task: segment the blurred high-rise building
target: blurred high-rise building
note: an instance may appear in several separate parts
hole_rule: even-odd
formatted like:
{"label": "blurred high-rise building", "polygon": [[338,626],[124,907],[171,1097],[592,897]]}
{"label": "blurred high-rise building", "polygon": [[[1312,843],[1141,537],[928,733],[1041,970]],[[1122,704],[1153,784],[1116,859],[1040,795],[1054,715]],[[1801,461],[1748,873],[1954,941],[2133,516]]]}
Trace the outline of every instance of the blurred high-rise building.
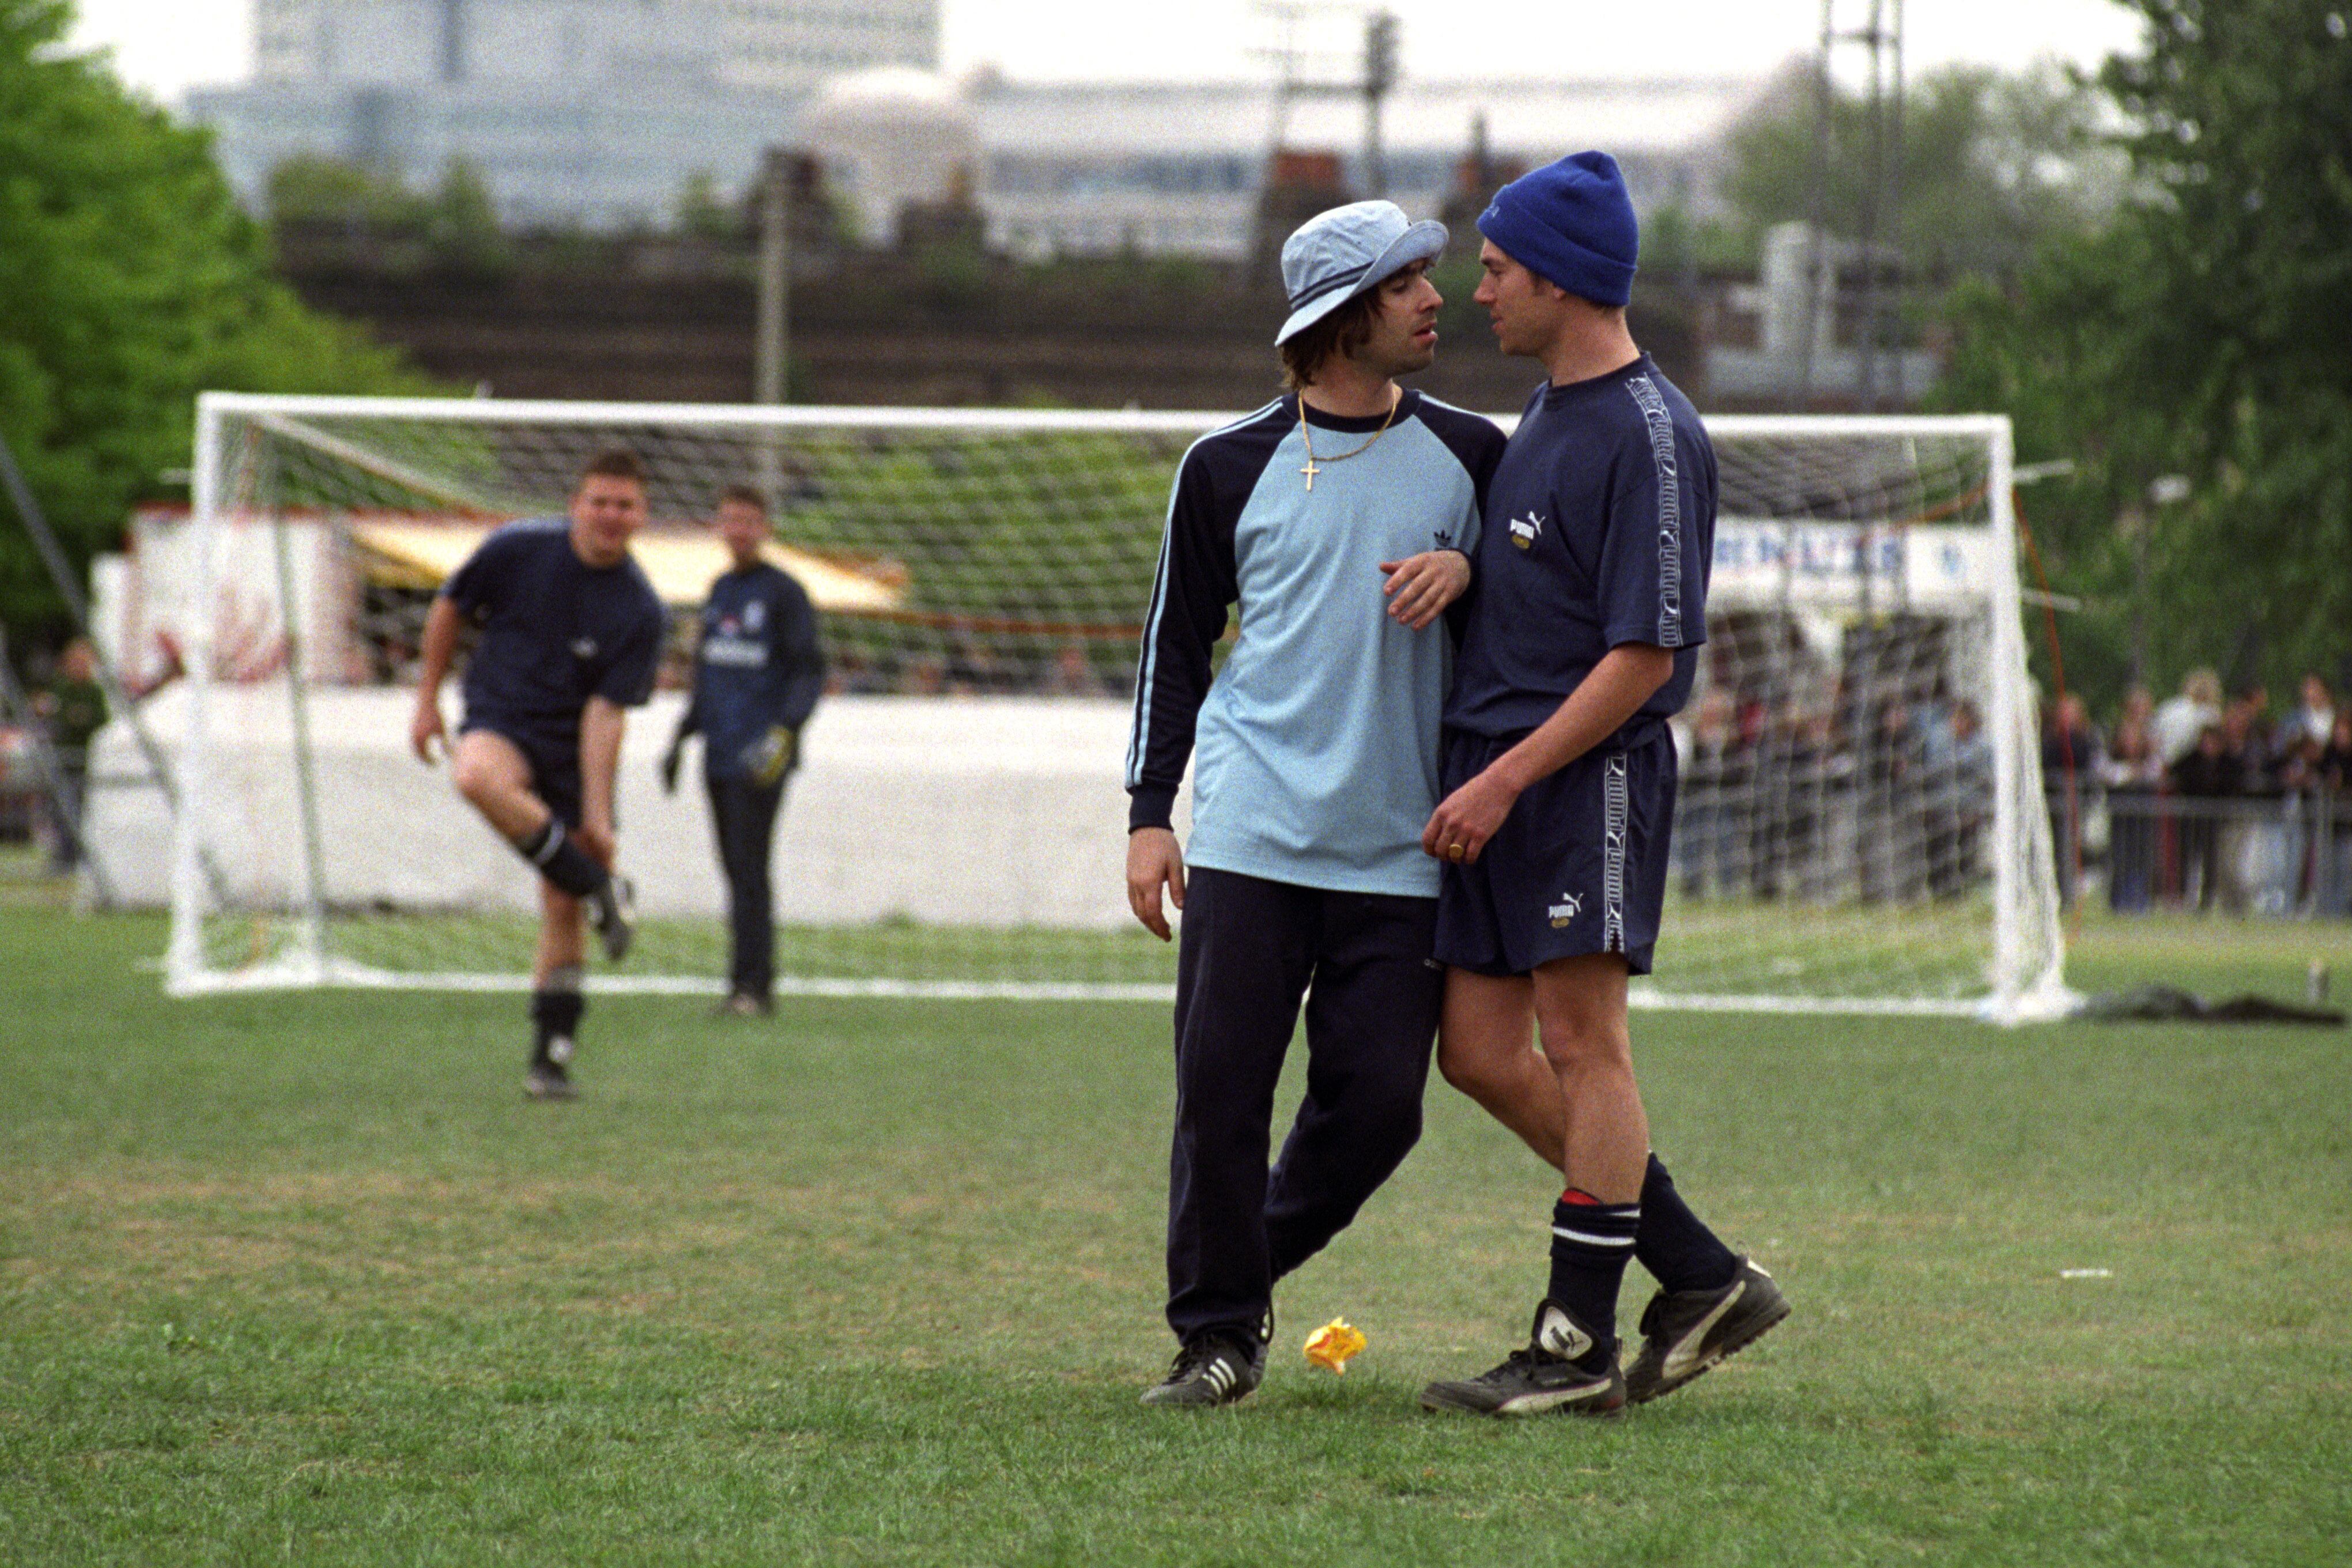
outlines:
{"label": "blurred high-rise building", "polygon": [[509,220],[608,228],[662,222],[697,175],[729,193],[751,179],[763,146],[788,138],[798,109],[826,79],[882,66],[935,68],[939,52],[939,0],[257,0],[255,81],[191,94],[191,116],[215,130],[220,161],[240,191],[257,203],[276,165],[299,155],[343,160],[428,186],[457,159],[472,165]]}
{"label": "blurred high-rise building", "polygon": [[471,79],[543,79],[577,75],[674,74],[681,68],[732,85],[803,93],[829,76],[878,65],[932,66],[938,54],[938,0],[257,0],[257,73],[262,79],[388,85]]}

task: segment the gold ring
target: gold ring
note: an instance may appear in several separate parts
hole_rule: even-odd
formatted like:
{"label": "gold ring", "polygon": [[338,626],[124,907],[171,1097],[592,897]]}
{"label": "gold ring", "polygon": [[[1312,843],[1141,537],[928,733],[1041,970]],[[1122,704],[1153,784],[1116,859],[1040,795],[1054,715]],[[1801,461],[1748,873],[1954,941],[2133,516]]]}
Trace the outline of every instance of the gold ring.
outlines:
{"label": "gold ring", "polygon": [[1454,862],[1461,862],[1465,854],[1465,846],[1458,841],[1449,846],[1449,858]]}

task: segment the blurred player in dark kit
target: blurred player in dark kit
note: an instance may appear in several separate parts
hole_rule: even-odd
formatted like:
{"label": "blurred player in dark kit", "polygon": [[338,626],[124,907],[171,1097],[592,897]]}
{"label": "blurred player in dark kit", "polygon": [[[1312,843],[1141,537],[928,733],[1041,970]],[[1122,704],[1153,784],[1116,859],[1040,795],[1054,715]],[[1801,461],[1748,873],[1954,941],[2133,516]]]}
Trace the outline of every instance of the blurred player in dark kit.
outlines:
{"label": "blurred player in dark kit", "polygon": [[[565,516],[517,521],[494,531],[445,584],[426,620],[412,746],[429,765],[437,748],[449,752],[457,790],[541,877],[541,923],[533,965],[533,1043],[526,1089],[536,1099],[569,1099],[576,1092],[568,1071],[583,1011],[583,916],[596,928],[611,961],[625,956],[635,929],[629,883],[612,871],[616,846],[614,788],[627,708],[644,704],[651,694],[666,626],[663,606],[627,548],[648,515],[643,469],[634,454],[614,449],[596,456],[583,470]],[[467,622],[481,632],[462,679],[465,712],[455,747],[447,744],[438,692]]]}
{"label": "blurred player in dark kit", "polygon": [[675,793],[687,738],[698,733],[703,738],[703,772],[720,865],[729,887],[730,942],[730,993],[718,1010],[724,1016],[760,1016],[772,1011],[774,938],[771,869],[773,828],[790,773],[799,764],[799,737],[824,689],[824,669],[814,609],[799,581],[761,556],[771,534],[764,500],[758,490],[737,485],[722,492],[713,527],[732,558],[730,569],[714,581],[703,609],[690,698],[660,765],[664,790]]}
{"label": "blurred player in dark kit", "polygon": [[[1627,977],[1651,971],[1667,874],[1677,759],[1667,721],[1687,701],[1702,642],[1717,499],[1715,455],[1697,413],[1631,338],[1624,318],[1639,246],[1634,213],[1613,159],[1585,152],[1506,185],[1481,217],[1483,280],[1477,291],[1505,353],[1538,359],[1549,376],[1532,396],[1488,488],[1474,601],[1444,719],[1444,798],[1424,828],[1423,849],[1444,864],[1435,953],[1448,967],[1440,1069],[1567,1178],[1551,1217],[1551,1275],[1527,1347],[1478,1378],[1430,1384],[1423,1405],[1497,1416],[1555,1410],[1602,1416],[1672,1391],[1771,1328],[1790,1309],[1769,1275],[1729,1249],[1686,1207],[1654,1152],[1630,1054]],[[1630,1369],[1619,1367],[1614,1313],[1625,1263],[1637,1256],[1663,1287],[1642,1318],[1644,1344]]]}

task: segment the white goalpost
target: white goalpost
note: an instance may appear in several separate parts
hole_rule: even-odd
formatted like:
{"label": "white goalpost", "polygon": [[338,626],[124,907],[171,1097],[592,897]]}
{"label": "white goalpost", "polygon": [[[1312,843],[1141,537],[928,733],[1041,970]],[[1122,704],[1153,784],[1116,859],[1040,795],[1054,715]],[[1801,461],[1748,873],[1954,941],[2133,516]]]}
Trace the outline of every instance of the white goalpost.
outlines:
{"label": "white goalpost", "polygon": [[[561,510],[581,465],[604,446],[627,445],[646,463],[654,520],[635,551],[677,618],[668,669],[682,677],[692,608],[722,559],[699,525],[722,485],[749,482],[771,495],[781,560],[820,607],[834,685],[809,727],[777,836],[780,991],[840,995],[1150,998],[1170,994],[1173,953],[1136,928],[1125,907],[1123,760],[1136,649],[1174,468],[1186,444],[1231,415],[273,397],[206,393],[200,401],[191,513],[142,525],[135,571],[142,618],[180,636],[193,676],[150,712],[176,739],[181,810],[122,792],[93,803],[93,832],[126,849],[109,862],[169,868],[127,894],[171,905],[167,982],[175,994],[291,984],[520,988],[536,903],[531,874],[405,747],[417,633],[434,589],[492,527]],[[1700,685],[1676,730],[1683,767],[1666,938],[1643,1002],[1678,1007],[2035,1017],[2063,1006],[2062,945],[2021,617],[2003,418],[1712,418],[1723,495]],[[719,992],[724,904],[698,787],[663,794],[654,767],[683,698],[670,688],[632,720],[619,792],[624,867],[637,882],[645,930],[627,965],[594,975],[597,988]]]}

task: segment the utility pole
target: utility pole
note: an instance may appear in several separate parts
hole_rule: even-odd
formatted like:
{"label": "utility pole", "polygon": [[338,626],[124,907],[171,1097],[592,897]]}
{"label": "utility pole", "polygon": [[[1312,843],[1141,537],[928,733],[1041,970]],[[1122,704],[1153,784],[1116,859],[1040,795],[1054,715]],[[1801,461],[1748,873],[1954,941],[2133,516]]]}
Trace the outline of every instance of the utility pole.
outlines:
{"label": "utility pole", "polygon": [[[1870,0],[1866,25],[1848,37],[1867,50],[1869,81],[1868,111],[1872,162],[1864,204],[1862,246],[1864,266],[1858,393],[1863,411],[1874,413],[1879,403],[1883,353],[1891,356],[1887,383],[1899,403],[1902,380],[1899,334],[1890,333],[1890,316],[1899,320],[1903,267],[1899,206],[1902,117],[1902,0]],[[1895,254],[1895,287],[1891,293],[1881,287],[1885,256],[1890,249]]]}
{"label": "utility pole", "polygon": [[1818,347],[1822,337],[1822,319],[1826,246],[1828,170],[1833,148],[1832,125],[1834,93],[1831,72],[1831,55],[1833,39],[1834,0],[1821,0],[1819,47],[1815,62],[1815,93],[1812,158],[1808,172],[1808,225],[1804,285],[1806,292],[1801,378],[1801,403],[1811,404],[1816,380]]}
{"label": "utility pole", "polygon": [[454,84],[464,80],[466,72],[467,39],[465,0],[441,0],[441,34],[439,41],[439,69],[442,82]]}
{"label": "utility pole", "polygon": [[[1822,0],[1816,70],[1813,162],[1807,183],[1810,223],[1808,326],[1803,382],[1809,399],[1821,377],[1816,361],[1822,350],[1834,349],[1839,291],[1835,249],[1828,235],[1836,138],[1832,123],[1836,109],[1835,62],[1841,46],[1860,46],[1868,84],[1865,99],[1866,167],[1860,170],[1858,256],[1861,267],[1854,389],[1861,409],[1874,412],[1885,391],[1898,404],[1905,397],[1900,325],[1906,267],[1902,247],[1900,212],[1904,125],[1904,0],[1867,0],[1866,19],[1859,27],[1840,28],[1837,0]],[[1892,261],[1892,287],[1885,277]]]}
{"label": "utility pole", "polygon": [[[790,230],[792,172],[790,155],[780,146],[766,151],[762,167],[754,400],[761,405],[780,405],[788,400]],[[778,501],[779,462],[775,431],[764,432],[758,444],[758,484],[772,516]]]}
{"label": "utility pole", "polygon": [[1384,100],[1398,78],[1398,20],[1392,13],[1381,9],[1366,19],[1362,89],[1365,106],[1365,174],[1368,197],[1385,198],[1388,193],[1388,176],[1382,141],[1382,116]]}
{"label": "utility pole", "polygon": [[1385,99],[1400,78],[1399,51],[1400,25],[1394,15],[1383,9],[1367,15],[1359,71],[1356,75],[1307,76],[1301,69],[1300,24],[1315,12],[1354,11],[1356,6],[1333,0],[1256,0],[1255,11],[1280,27],[1280,47],[1253,51],[1276,65],[1269,157],[1286,147],[1292,108],[1301,97],[1359,97],[1364,109],[1363,178],[1368,198],[1387,195],[1388,176],[1382,131]]}
{"label": "utility pole", "polygon": [[1892,401],[1899,408],[1906,398],[1902,325],[1904,299],[1907,291],[1907,256],[1904,247],[1901,204],[1904,156],[1905,105],[1904,0],[1887,0],[1891,12],[1885,38],[1891,54],[1891,78],[1886,123],[1887,144],[1884,162],[1884,209],[1889,229],[1895,267],[1894,288],[1889,306],[1892,348],[1890,372]]}
{"label": "utility pole", "polygon": [[791,174],[789,155],[781,147],[771,147],[765,156],[762,177],[755,393],[756,402],[777,405],[787,401],[787,361],[789,350],[790,225]]}

